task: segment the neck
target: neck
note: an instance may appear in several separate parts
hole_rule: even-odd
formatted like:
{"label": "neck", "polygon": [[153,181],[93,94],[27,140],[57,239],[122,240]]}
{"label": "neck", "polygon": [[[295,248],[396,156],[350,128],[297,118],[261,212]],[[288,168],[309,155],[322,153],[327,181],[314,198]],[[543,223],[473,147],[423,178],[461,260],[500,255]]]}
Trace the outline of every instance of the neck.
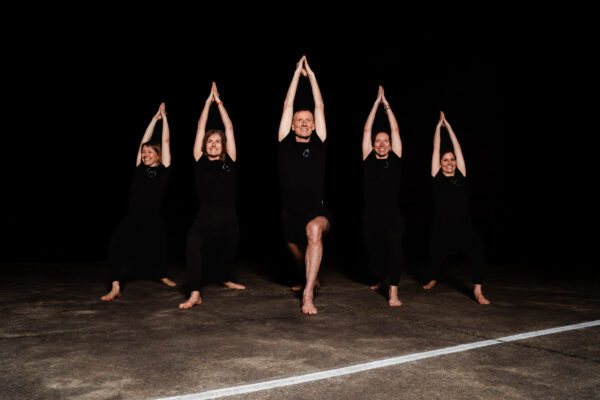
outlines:
{"label": "neck", "polygon": [[450,173],[443,170],[442,169],[442,174],[443,172],[444,176],[449,177],[453,177],[455,175],[455,171],[453,171]]}
{"label": "neck", "polygon": [[376,158],[379,159],[387,159],[389,155],[389,153],[384,155],[380,155],[377,153],[375,153]]}
{"label": "neck", "polygon": [[306,136],[307,137],[299,135],[296,132],[295,134],[295,139],[297,142],[301,142],[304,143],[309,142],[312,135]]}

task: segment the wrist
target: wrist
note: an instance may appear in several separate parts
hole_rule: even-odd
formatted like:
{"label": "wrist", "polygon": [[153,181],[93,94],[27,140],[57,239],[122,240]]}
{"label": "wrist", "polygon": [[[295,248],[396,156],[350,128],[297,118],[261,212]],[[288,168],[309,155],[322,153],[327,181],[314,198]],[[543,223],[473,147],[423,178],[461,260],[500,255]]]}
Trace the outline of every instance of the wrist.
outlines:
{"label": "wrist", "polygon": [[218,102],[217,100],[217,105],[222,105],[223,103],[223,102],[219,100]]}

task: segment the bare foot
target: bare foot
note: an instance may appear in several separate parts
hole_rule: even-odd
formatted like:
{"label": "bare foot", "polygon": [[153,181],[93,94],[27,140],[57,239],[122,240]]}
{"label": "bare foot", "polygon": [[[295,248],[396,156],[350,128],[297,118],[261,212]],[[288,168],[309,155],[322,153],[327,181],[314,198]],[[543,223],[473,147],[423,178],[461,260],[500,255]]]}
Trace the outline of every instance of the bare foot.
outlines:
{"label": "bare foot", "polygon": [[195,305],[200,305],[202,301],[200,295],[199,291],[193,291],[190,297],[186,302],[179,304],[179,308],[184,309],[192,308]]}
{"label": "bare foot", "polygon": [[[298,284],[291,287],[292,292],[293,291],[299,291],[304,289],[305,285],[303,284]],[[320,283],[318,279],[315,282],[314,289],[319,289],[320,287]]]}
{"label": "bare foot", "polygon": [[171,287],[175,287],[176,285],[176,283],[172,281],[167,277],[163,277],[165,278],[161,278],[161,282],[166,285]]}
{"label": "bare foot", "polygon": [[369,287],[371,290],[378,290],[380,288],[381,284],[380,283],[376,283],[378,284],[372,285]]}
{"label": "bare foot", "polygon": [[401,306],[402,304],[398,297],[398,286],[396,286],[390,285],[389,294],[389,302],[388,300],[389,305],[393,307],[396,306]]}
{"label": "bare foot", "polygon": [[430,282],[423,286],[423,289],[427,290],[431,289],[436,286],[437,282],[437,280],[431,280]]}
{"label": "bare foot", "polygon": [[243,290],[247,288],[244,285],[236,283],[229,281],[227,281],[223,283],[224,286],[230,289]]}
{"label": "bare foot", "polygon": [[317,314],[317,308],[314,306],[312,297],[306,296],[306,294],[303,298],[302,313],[307,314]]}
{"label": "bare foot", "polygon": [[121,297],[120,287],[118,283],[117,284],[113,283],[111,291],[105,295],[101,297],[102,302],[103,301],[111,301],[117,297]]}
{"label": "bare foot", "polygon": [[479,304],[485,305],[490,304],[490,302],[482,293],[481,285],[477,283],[474,287],[474,296],[476,300]]}

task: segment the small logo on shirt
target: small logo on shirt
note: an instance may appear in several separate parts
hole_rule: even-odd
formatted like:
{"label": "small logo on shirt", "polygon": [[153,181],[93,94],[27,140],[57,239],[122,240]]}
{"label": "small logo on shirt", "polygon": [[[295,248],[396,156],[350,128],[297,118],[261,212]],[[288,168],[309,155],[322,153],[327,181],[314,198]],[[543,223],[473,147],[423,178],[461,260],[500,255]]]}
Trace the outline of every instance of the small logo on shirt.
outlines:
{"label": "small logo on shirt", "polygon": [[302,152],[302,156],[305,158],[308,158],[310,154],[310,152],[309,148],[307,148]]}
{"label": "small logo on shirt", "polygon": [[222,166],[222,170],[226,173],[230,173],[231,171],[231,170],[230,166],[226,163],[225,162]]}
{"label": "small logo on shirt", "polygon": [[146,169],[146,173],[147,177],[151,178],[155,178],[157,175],[157,173],[156,169],[149,167]]}

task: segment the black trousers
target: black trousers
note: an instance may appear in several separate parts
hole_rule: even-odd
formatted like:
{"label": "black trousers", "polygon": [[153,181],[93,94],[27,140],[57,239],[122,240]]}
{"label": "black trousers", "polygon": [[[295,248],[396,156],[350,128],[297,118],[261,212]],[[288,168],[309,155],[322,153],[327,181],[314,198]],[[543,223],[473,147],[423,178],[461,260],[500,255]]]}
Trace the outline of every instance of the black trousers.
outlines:
{"label": "black trousers", "polygon": [[370,209],[366,209],[363,215],[363,235],[368,254],[368,263],[371,274],[376,276],[379,281],[389,277],[390,285],[398,286],[404,261],[403,242],[406,226],[404,219],[397,207],[390,207],[388,208],[380,208],[376,210]]}
{"label": "black trousers", "polygon": [[185,263],[187,268],[189,289],[197,292],[202,284],[210,282],[225,282],[231,280],[232,268],[239,242],[239,226],[235,209],[231,208],[209,207],[202,207],[189,230],[186,239]]}
{"label": "black trousers", "polygon": [[426,281],[434,279],[438,279],[440,268],[445,258],[450,255],[461,254],[466,254],[471,264],[472,272],[472,282],[475,284],[481,284],[483,279],[485,264],[483,244],[478,234],[470,221],[452,221],[438,220],[433,223],[430,239],[430,254],[429,264],[425,275]]}
{"label": "black trousers", "polygon": [[121,281],[124,277],[128,279],[142,278],[159,279],[167,276],[167,264],[166,228],[160,214],[146,214],[129,212],[120,223],[111,235],[108,252],[108,261],[110,269],[109,282]]}

